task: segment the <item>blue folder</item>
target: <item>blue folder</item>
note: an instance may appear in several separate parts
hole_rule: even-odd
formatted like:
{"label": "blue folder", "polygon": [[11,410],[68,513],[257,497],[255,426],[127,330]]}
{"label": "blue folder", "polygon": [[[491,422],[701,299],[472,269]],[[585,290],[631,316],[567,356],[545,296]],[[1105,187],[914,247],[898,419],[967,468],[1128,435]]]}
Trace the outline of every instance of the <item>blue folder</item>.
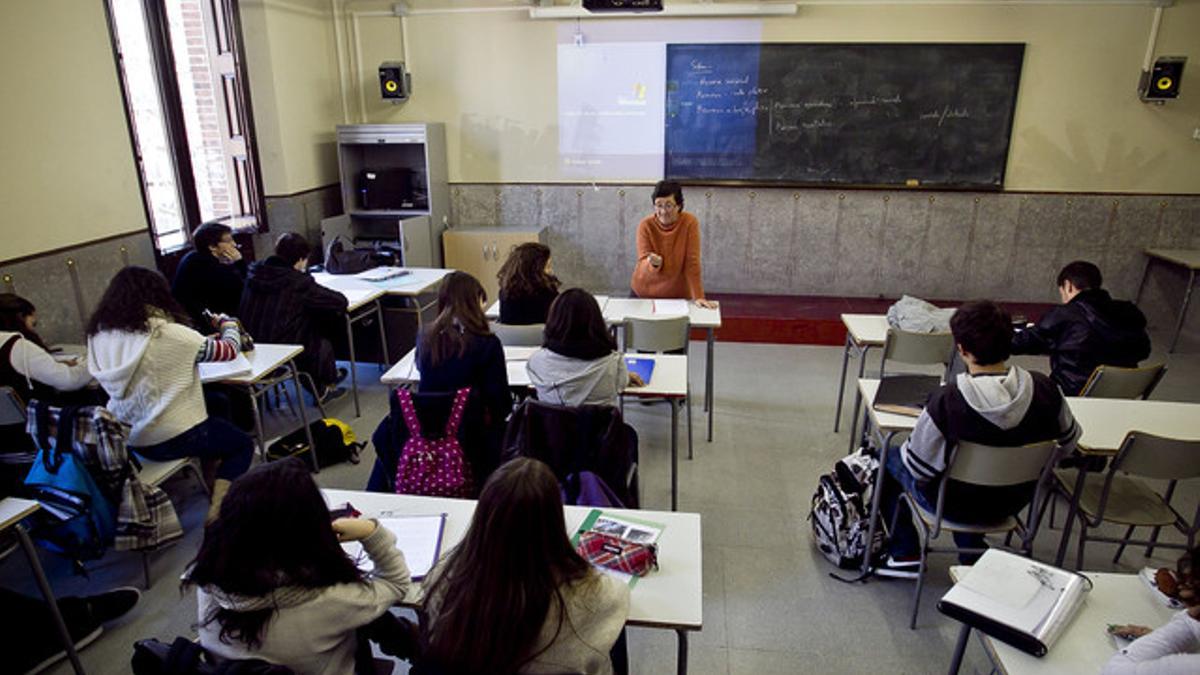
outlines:
{"label": "blue folder", "polygon": [[655,360],[647,358],[627,357],[625,360],[629,371],[638,375],[644,383],[649,383],[655,366]]}

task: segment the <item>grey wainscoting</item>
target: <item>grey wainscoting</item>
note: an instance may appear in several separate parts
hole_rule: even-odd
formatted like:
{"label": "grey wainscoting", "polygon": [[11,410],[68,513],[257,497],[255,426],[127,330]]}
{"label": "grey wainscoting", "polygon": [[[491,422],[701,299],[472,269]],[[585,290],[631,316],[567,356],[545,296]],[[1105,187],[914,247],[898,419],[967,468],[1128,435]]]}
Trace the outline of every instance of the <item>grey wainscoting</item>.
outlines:
{"label": "grey wainscoting", "polygon": [[138,232],[79,245],[12,262],[0,262],[0,291],[16,293],[31,301],[37,309],[39,334],[48,342],[81,344],[84,340],[84,325],[114,274],[126,265],[135,265],[155,269],[155,261],[152,242],[147,232]]}
{"label": "grey wainscoting", "polygon": [[[1054,280],[1061,265],[1078,258],[1099,264],[1114,295],[1132,298],[1146,266],[1141,250],[1154,246],[1200,248],[1200,196],[1033,193],[998,193],[766,188],[685,187],[685,204],[701,221],[705,285],[709,291],[766,294],[894,297],[904,293],[947,299],[991,298],[1012,301],[1055,302]],[[617,292],[627,291],[634,256],[636,223],[651,211],[649,185],[479,184],[452,184],[451,224],[455,226],[547,225],[557,273],[569,284]],[[1141,303],[1154,323],[1171,322],[1182,298],[1185,276],[1177,270],[1155,265]],[[1190,327],[1200,327],[1199,310],[1191,312]]]}
{"label": "grey wainscoting", "polygon": [[339,185],[335,184],[292,195],[266,197],[267,219],[270,231],[254,236],[253,242],[257,259],[264,259],[272,253],[275,239],[281,234],[287,232],[297,232],[303,235],[315,249],[322,247],[320,224],[321,219],[340,214],[342,210]]}

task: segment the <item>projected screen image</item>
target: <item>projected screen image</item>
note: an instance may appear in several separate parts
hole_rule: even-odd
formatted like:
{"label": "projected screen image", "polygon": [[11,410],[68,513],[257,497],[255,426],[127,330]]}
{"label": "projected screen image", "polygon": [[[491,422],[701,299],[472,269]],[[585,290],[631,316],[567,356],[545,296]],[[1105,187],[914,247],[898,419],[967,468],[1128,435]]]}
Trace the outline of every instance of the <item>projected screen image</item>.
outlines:
{"label": "projected screen image", "polygon": [[557,53],[559,172],[562,178],[590,180],[659,180],[663,177],[666,124],[667,43],[691,43],[758,42],[761,35],[761,21],[752,19],[715,22],[688,19],[614,20],[579,23],[563,22],[558,26]]}

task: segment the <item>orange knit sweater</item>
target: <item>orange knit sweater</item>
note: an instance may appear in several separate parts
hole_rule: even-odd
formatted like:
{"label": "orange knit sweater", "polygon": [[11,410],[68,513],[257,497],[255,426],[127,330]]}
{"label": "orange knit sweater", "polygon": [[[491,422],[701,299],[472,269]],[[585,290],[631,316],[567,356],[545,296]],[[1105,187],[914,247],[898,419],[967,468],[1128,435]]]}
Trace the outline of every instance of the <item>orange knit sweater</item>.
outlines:
{"label": "orange knit sweater", "polygon": [[[637,260],[631,280],[631,288],[637,296],[645,298],[683,298],[692,300],[705,298],[702,281],[700,231],[698,219],[691,213],[681,212],[675,224],[668,230],[661,225],[653,214],[643,219],[638,226],[636,239],[637,245]],[[648,257],[652,252],[663,258],[662,266],[656,269],[651,266]]]}

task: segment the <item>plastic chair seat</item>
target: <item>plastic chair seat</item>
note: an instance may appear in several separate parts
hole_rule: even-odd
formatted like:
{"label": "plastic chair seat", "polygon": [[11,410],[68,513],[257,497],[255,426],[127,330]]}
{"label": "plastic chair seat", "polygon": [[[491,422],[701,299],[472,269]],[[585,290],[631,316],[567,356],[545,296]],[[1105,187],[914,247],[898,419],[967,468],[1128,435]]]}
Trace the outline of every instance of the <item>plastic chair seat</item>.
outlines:
{"label": "plastic chair seat", "polygon": [[[1143,526],[1172,525],[1176,520],[1176,516],[1160,495],[1139,479],[1117,473],[1113,479],[1104,514],[1104,520],[1128,525]],[[1079,497],[1079,509],[1089,517],[1095,517],[1099,510],[1099,501],[1107,475],[1088,472]],[[1074,471],[1055,470],[1055,476],[1069,494],[1077,477]]]}
{"label": "plastic chair seat", "polygon": [[[948,531],[983,534],[1003,532],[1007,532],[1018,529],[1021,525],[1016,517],[1011,515],[991,523],[967,523],[951,520],[943,516],[941,528]],[[913,513],[917,515],[928,528],[932,529],[937,521],[936,514],[928,510],[915,499],[910,497],[908,502],[912,508]]]}

